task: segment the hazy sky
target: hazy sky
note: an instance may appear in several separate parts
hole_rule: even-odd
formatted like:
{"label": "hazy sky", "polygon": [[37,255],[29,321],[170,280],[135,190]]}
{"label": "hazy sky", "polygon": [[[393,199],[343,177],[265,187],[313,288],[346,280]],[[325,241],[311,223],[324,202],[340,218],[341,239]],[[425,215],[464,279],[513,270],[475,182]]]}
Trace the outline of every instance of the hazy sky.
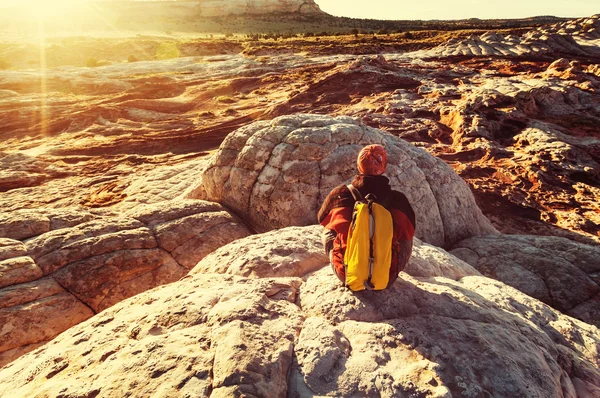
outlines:
{"label": "hazy sky", "polygon": [[600,0],[460,0],[421,0],[417,1],[397,0],[315,0],[322,10],[334,15],[361,18],[388,19],[453,19],[476,18],[486,19],[495,18],[517,18],[544,15],[571,17],[589,16],[600,13]]}

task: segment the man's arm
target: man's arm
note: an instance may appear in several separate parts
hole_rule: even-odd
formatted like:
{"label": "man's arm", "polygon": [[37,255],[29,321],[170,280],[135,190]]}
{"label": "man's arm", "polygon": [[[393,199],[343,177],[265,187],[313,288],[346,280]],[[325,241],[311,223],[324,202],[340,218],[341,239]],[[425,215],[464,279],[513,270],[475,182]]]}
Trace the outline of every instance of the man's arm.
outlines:
{"label": "man's arm", "polygon": [[397,279],[399,273],[405,269],[412,253],[413,241],[416,225],[415,214],[408,200],[404,194],[396,191],[392,191],[392,195],[390,203],[390,211],[392,214],[394,225],[393,247],[392,258],[392,265],[390,271],[390,277],[389,286]]}
{"label": "man's arm", "polygon": [[351,209],[354,205],[354,201],[348,189],[344,184],[335,188],[328,194],[323,203],[318,213],[318,222],[324,226],[328,224],[327,217],[330,216],[332,211],[337,208],[350,207]]}

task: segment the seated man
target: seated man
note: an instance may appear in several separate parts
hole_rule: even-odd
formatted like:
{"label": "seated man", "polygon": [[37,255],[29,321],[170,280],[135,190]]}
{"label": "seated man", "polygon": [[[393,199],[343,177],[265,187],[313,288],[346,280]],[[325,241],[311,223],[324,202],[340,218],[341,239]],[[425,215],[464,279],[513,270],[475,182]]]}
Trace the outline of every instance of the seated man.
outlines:
{"label": "seated man", "polygon": [[[397,279],[398,275],[406,266],[411,255],[415,226],[415,214],[405,195],[391,189],[388,178],[382,175],[385,171],[387,166],[387,154],[384,147],[377,145],[369,145],[361,150],[358,156],[357,163],[359,173],[354,178],[351,185],[355,187],[363,198],[370,194],[374,197],[376,202],[382,205],[391,213],[393,224],[392,254],[388,287]],[[325,200],[318,214],[318,222],[326,228],[323,235],[323,243],[335,273],[342,282],[346,283],[344,256],[355,203],[355,197],[347,185],[340,185],[331,191]]]}

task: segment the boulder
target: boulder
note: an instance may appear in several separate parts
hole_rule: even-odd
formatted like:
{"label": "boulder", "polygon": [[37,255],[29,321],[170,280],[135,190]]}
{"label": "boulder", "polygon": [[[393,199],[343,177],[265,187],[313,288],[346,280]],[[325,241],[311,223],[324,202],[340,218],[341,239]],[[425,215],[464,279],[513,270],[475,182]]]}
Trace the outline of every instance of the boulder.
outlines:
{"label": "boulder", "polygon": [[[230,274],[240,276],[256,278],[275,277],[300,277],[305,279],[314,272],[324,267],[329,267],[329,260],[325,253],[321,239],[321,234],[325,228],[317,225],[302,227],[289,227],[240,239],[223,246],[207,256],[190,271],[190,275],[208,273]],[[444,250],[415,239],[410,260],[404,271],[412,276],[425,277],[441,276],[455,280],[470,275],[481,275],[478,271],[468,264]]]}
{"label": "boulder", "polygon": [[[439,275],[414,277],[404,273],[388,291],[354,293],[340,285],[319,250],[319,226],[287,228],[231,243],[200,262],[191,274],[179,281],[129,298],[76,326],[0,370],[0,395],[31,396],[146,396],[150,395],[215,397],[236,396],[304,397],[309,396],[494,396],[586,397],[600,395],[600,331],[595,327],[569,317],[503,283],[476,274],[462,277],[455,268],[466,274],[469,266],[440,249],[417,242],[412,267],[415,273],[429,274],[435,269],[454,276],[456,280]],[[260,275],[290,275],[286,277],[264,277]]]}
{"label": "boulder", "polygon": [[170,253],[177,262],[188,270],[195,266],[202,258],[216,249],[232,241],[249,235],[250,231],[238,218],[221,205],[205,201],[185,200],[180,200],[172,202],[163,202],[146,206],[138,206],[126,214],[146,224],[152,231],[160,247]]}
{"label": "boulder", "polygon": [[458,243],[451,253],[469,263],[484,275],[501,281],[565,313],[600,327],[600,247],[578,243],[565,238],[523,235],[496,235],[471,238]]}
{"label": "boulder", "polygon": [[306,396],[306,390],[318,395],[332,394],[343,396],[369,395],[392,396],[484,396],[503,397],[528,396],[585,397],[600,393],[597,344],[600,334],[597,328],[571,318],[501,283],[479,276],[469,276],[456,281],[444,278],[415,278],[404,276],[389,291],[354,293],[331,284],[329,271],[325,270],[314,275],[300,289],[299,302],[306,318],[294,350],[296,357],[292,370],[289,396]]}
{"label": "boulder", "polygon": [[2,300],[0,316],[7,326],[0,329],[0,367],[42,343],[50,340],[63,331],[124,299],[160,285],[176,281],[182,277],[207,254],[232,241],[251,234],[245,226],[219,204],[202,201],[182,200],[177,202],[165,202],[149,205],[141,205],[119,214],[107,212],[102,215],[66,209],[7,212],[0,221],[0,231],[8,231],[10,236],[29,237],[25,242],[4,238],[0,238],[0,296]]}
{"label": "boulder", "polygon": [[210,273],[231,274],[241,276],[258,278],[273,277],[288,277],[297,276],[302,277],[323,267],[329,263],[321,241],[321,233],[323,229],[321,226],[308,226],[306,227],[290,227],[244,238],[225,245],[207,256],[191,270],[190,274]]}
{"label": "boulder", "polygon": [[356,171],[356,158],[361,148],[369,144],[380,144],[386,147],[390,157],[387,172],[393,188],[406,194],[417,215],[417,237],[431,244],[447,247],[467,237],[497,232],[477,207],[469,187],[444,162],[392,135],[366,126],[349,116],[332,117],[302,114],[297,114],[254,123],[231,133],[210,160],[202,176],[202,188],[191,191],[202,199],[220,202],[233,210],[257,230],[264,231],[295,225],[302,226],[316,223],[316,215],[326,195],[336,186],[350,182]]}
{"label": "boulder", "polygon": [[[297,278],[252,280],[238,277],[218,275],[198,275],[122,302],[91,319],[71,329],[43,347],[33,352],[25,369],[26,356],[0,370],[0,395],[31,396],[37,395],[118,396],[148,396],[153,395],[201,397],[258,396],[285,397],[287,389],[287,374],[292,361],[294,339],[299,331],[302,320],[299,307],[282,297],[294,297],[301,282]],[[31,380],[21,385],[23,380],[7,380],[19,374]]]}

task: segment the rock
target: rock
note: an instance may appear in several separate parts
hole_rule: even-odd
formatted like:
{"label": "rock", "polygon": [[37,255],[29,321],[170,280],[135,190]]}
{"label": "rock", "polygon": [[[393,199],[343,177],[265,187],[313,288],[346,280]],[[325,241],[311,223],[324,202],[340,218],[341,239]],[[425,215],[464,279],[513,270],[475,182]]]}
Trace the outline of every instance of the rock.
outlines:
{"label": "rock", "polygon": [[404,192],[415,209],[417,220],[417,236],[427,242],[441,246],[450,245],[463,237],[495,232],[494,228],[480,212],[467,186],[441,161],[399,139],[363,125],[349,117],[330,117],[302,114],[277,118],[270,122],[257,122],[231,133],[213,156],[202,177],[203,199],[220,202],[231,208],[259,231],[295,225],[315,224],[317,211],[329,191],[341,183],[348,183],[356,172],[355,160],[360,149],[367,144],[377,143],[385,146],[390,158],[387,172],[393,188]]}
{"label": "rock", "polygon": [[206,163],[206,159],[188,161],[174,166],[158,167],[141,176],[136,176],[123,192],[127,196],[117,206],[121,209],[134,209],[141,204],[152,204],[172,200],[182,195],[184,191],[189,188],[190,182],[195,180],[201,175]]}
{"label": "rock", "polygon": [[442,276],[449,279],[458,280],[466,276],[479,275],[481,274],[468,263],[440,248],[425,243],[415,238],[413,244],[412,255],[404,272],[412,276],[419,277],[429,277]]}
{"label": "rock", "polygon": [[[0,371],[0,396],[8,392],[21,396],[40,394],[55,395],[59,393],[105,396],[162,394],[184,396],[229,396],[236,395],[285,397],[287,386],[287,373],[292,361],[293,343],[302,321],[299,308],[292,303],[275,297],[281,291],[297,291],[301,281],[295,278],[249,280],[244,278],[216,275],[198,275],[164,287],[148,295],[141,295],[116,305],[94,318],[73,328],[48,344],[30,354],[36,357],[36,364],[20,371],[19,361],[14,362]],[[4,383],[13,372],[30,376],[31,383],[22,385],[15,379],[9,385]]]}
{"label": "rock", "polygon": [[0,261],[0,288],[21,283],[27,282],[41,278],[43,275],[43,271],[37,265],[31,257],[24,256],[22,257],[15,257]]}
{"label": "rock", "polygon": [[[234,242],[207,257],[186,278],[124,300],[0,369],[0,395],[35,396],[107,396],[163,394],[173,396],[263,396],[286,397],[315,396],[439,396],[484,395],[498,397],[529,396],[594,396],[600,394],[599,329],[569,317],[503,283],[477,275],[460,277],[469,267],[448,253],[418,242],[413,270],[425,274],[442,270],[459,280],[438,276],[414,277],[403,273],[389,291],[354,293],[343,287],[324,263],[316,272],[305,265],[318,262],[318,226],[286,228]],[[247,273],[251,278],[225,274],[202,273],[202,263],[228,263],[210,272]],[[286,256],[276,246],[277,232],[290,251]],[[288,277],[260,277],[264,274],[297,275]]]}
{"label": "rock", "polygon": [[200,201],[183,200],[175,202],[157,204],[152,206],[138,207],[127,214],[149,225],[157,239],[159,246],[170,253],[179,264],[188,269],[192,268],[204,257],[218,248],[234,240],[248,236],[250,232],[237,217],[233,215],[222,206],[215,203]]}
{"label": "rock", "polygon": [[210,17],[247,14],[246,15],[256,14],[279,13],[294,13],[321,14],[322,12],[317,4],[312,0],[213,0],[203,0],[198,2],[202,17]]}
{"label": "rock", "polygon": [[186,270],[177,263],[168,253],[160,249],[130,249],[91,257],[84,260],[73,262],[53,274],[53,278],[97,313],[124,299],[159,285],[175,281],[186,275]]}
{"label": "rock", "polygon": [[[309,226],[305,227],[290,227],[240,239],[222,247],[207,256],[190,271],[190,275],[202,273],[212,273],[229,274],[254,278],[277,277],[299,277],[306,278],[312,273],[324,267],[329,267],[329,260],[325,254],[321,239],[323,227],[319,226]],[[411,257],[405,271],[412,276],[427,277],[442,276],[456,280],[469,275],[481,275],[478,271],[465,262],[441,249],[415,239]]]}
{"label": "rock", "polygon": [[329,260],[325,254],[321,240],[322,226],[309,226],[307,227],[290,227],[258,235],[253,235],[233,242],[218,249],[207,256],[193,268],[190,274],[211,273],[230,274],[254,278],[304,276],[329,264]]}
{"label": "rock", "polygon": [[70,293],[65,290],[53,278],[48,277],[32,282],[24,283],[0,289],[0,345],[0,368],[40,344],[52,339],[60,333],[77,324],[93,316],[94,312]]}
{"label": "rock", "polygon": [[17,240],[10,239],[4,238],[0,238],[0,261],[1,261],[15,257],[25,256],[27,252],[25,245],[21,242]]}
{"label": "rock", "polygon": [[516,235],[496,235],[471,238],[458,243],[451,253],[469,263],[484,275],[501,281],[570,315],[589,323],[600,327],[600,303],[598,299],[600,292],[600,248],[571,241],[566,238]]}
{"label": "rock", "polygon": [[91,257],[122,250],[143,249],[149,249],[157,247],[156,241],[151,231],[140,222],[134,219],[109,217],[81,224],[75,227],[51,231],[29,240],[26,244],[29,253],[36,262],[44,271],[46,275],[50,274],[72,262],[76,262]]}
{"label": "rock", "polygon": [[519,37],[512,35],[504,36],[491,32],[487,32],[479,36],[473,35],[464,40],[456,42],[446,42],[433,49],[424,52],[429,57],[466,56],[470,57],[495,55],[500,56],[527,56],[534,53],[538,56],[543,55],[560,58],[552,64],[557,67],[568,67],[568,60],[565,64],[564,56],[598,56],[600,52],[594,42],[599,37],[595,36],[599,30],[600,22],[597,18],[588,20],[582,18],[567,22],[542,26]]}
{"label": "rock", "polygon": [[[2,338],[6,345],[0,347],[0,356],[7,362],[53,338],[59,333],[127,298],[157,286],[175,281],[186,275],[190,269],[207,254],[232,241],[251,234],[245,226],[219,204],[201,201],[183,200],[176,202],[163,202],[151,205],[138,206],[117,216],[113,214],[95,215],[70,209],[8,212],[0,222],[0,230],[19,231],[16,236],[28,236],[40,232],[40,236],[32,237],[24,243],[11,239],[0,239],[0,296],[4,297],[3,304],[11,308],[4,311],[4,319],[8,322],[33,322],[36,327],[18,329],[18,334],[9,334]],[[54,308],[62,319],[54,326],[49,326]],[[44,294],[50,288],[60,290]],[[35,229],[36,219],[41,227]]]}
{"label": "rock", "polygon": [[26,239],[50,231],[50,220],[45,216],[34,212],[20,211],[15,213],[5,213],[0,216],[0,238],[8,238],[18,240]]}
{"label": "rock", "polygon": [[[599,339],[598,329],[568,317],[502,284],[477,276],[468,276],[457,282],[442,278],[422,279],[403,276],[390,291],[381,294],[365,293],[353,294],[330,283],[331,273],[325,270],[310,277],[300,290],[300,303],[306,316],[295,350],[297,360],[292,369],[293,384],[289,396],[304,396],[303,391],[309,391],[316,395],[337,394],[344,396],[378,394],[385,396],[399,396],[405,394],[442,396],[446,395],[487,394],[500,397],[520,395],[563,396],[563,391],[571,391],[573,397],[579,378],[567,376],[572,363],[570,358],[585,357],[584,361],[577,361],[578,371],[592,377],[577,392],[582,396],[599,393],[597,353],[591,342]],[[563,335],[573,333],[579,335],[575,339],[565,343]],[[500,373],[496,369],[508,370]]]}

